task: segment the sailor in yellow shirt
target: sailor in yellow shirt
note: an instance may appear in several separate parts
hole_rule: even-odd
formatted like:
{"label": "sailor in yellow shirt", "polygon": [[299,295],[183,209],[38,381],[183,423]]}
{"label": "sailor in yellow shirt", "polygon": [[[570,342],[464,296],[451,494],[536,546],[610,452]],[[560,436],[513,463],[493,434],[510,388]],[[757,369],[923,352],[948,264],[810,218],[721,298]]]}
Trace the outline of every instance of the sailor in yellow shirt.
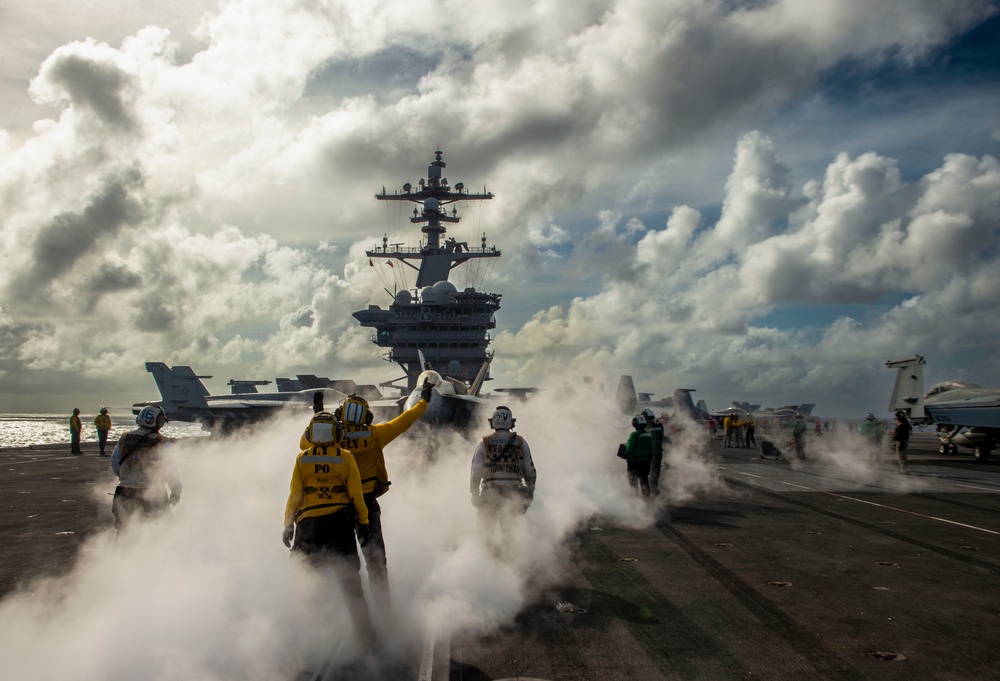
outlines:
{"label": "sailor in yellow shirt", "polygon": [[431,375],[424,380],[421,386],[421,399],[412,407],[388,422],[373,424],[373,415],[366,400],[358,395],[352,395],[342,401],[334,413],[345,429],[343,446],[350,450],[356,461],[359,469],[365,504],[368,510],[369,540],[362,547],[370,584],[376,607],[383,612],[388,612],[391,607],[387,570],[387,560],[381,520],[381,510],[377,498],[387,492],[391,483],[388,477],[383,448],[404,432],[423,415],[432,396],[432,388],[442,380],[438,374],[431,372],[424,372]]}
{"label": "sailor in yellow shirt", "polygon": [[282,542],[295,553],[303,555],[316,568],[332,567],[360,639],[366,645],[376,640],[360,576],[360,560],[356,544],[365,545],[368,540],[368,511],[364,502],[359,471],[351,452],[338,446],[345,432],[332,413],[322,411],[314,414],[304,436],[309,446],[297,455],[291,478],[290,491],[285,510]]}
{"label": "sailor in yellow shirt", "polygon": [[108,436],[112,424],[107,407],[101,406],[99,414],[95,417],[94,424],[97,431],[101,457],[107,456],[105,449]]}
{"label": "sailor in yellow shirt", "polygon": [[724,447],[728,448],[732,446],[734,434],[734,421],[736,418],[732,413],[723,418],[724,436]]}
{"label": "sailor in yellow shirt", "polygon": [[740,416],[733,413],[732,418],[733,438],[735,442],[734,447],[739,448],[744,448],[744,432],[743,434],[744,423]]}
{"label": "sailor in yellow shirt", "polygon": [[69,424],[71,433],[71,454],[76,455],[82,455],[82,451],[80,443],[82,428],[82,422],[79,415],[81,411],[75,407],[69,420]]}

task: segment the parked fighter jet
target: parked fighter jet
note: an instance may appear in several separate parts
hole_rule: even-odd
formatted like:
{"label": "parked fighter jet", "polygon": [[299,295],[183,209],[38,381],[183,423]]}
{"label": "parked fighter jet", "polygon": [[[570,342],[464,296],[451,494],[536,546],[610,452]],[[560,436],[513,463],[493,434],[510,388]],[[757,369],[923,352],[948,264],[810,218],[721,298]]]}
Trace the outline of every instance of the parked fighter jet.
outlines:
{"label": "parked fighter jet", "polygon": [[658,413],[668,408],[674,408],[674,414],[683,413],[692,420],[701,421],[707,419],[709,415],[703,401],[699,401],[698,406],[694,404],[691,394],[696,389],[681,388],[675,389],[672,397],[655,400],[651,399],[654,393],[637,392],[634,386],[634,381],[631,375],[622,375],[616,391],[615,402],[624,414],[634,414],[646,408],[652,409],[654,413]]}
{"label": "parked fighter jet", "polygon": [[745,401],[741,402],[732,401],[733,406],[741,409],[748,413],[753,414],[756,419],[759,416],[765,417],[776,413],[784,415],[790,414],[793,419],[796,413],[802,414],[805,418],[811,416],[812,410],[815,406],[815,403],[806,403],[798,405],[786,405],[779,408],[767,407],[761,408],[761,405],[752,405]]}
{"label": "parked fighter jet", "polygon": [[154,402],[161,405],[168,419],[199,423],[207,430],[224,432],[268,417],[285,408],[311,409],[316,391],[323,393],[325,404],[336,404],[347,396],[343,391],[327,388],[284,392],[258,393],[254,386],[271,383],[267,381],[230,381],[234,394],[211,395],[201,380],[212,376],[197,376],[190,366],[169,366],[161,362],[145,362],[146,370],[152,374],[161,396],[161,400],[140,402],[133,405],[133,413],[138,413],[142,407]]}
{"label": "parked fighter jet", "polygon": [[488,355],[474,380],[469,384],[448,375],[437,372],[424,357],[422,351],[417,350],[418,359],[423,371],[417,378],[416,387],[409,395],[392,398],[369,400],[369,405],[377,417],[384,420],[390,419],[415,405],[421,398],[422,386],[425,379],[429,379],[433,386],[430,402],[421,419],[424,422],[436,425],[451,424],[461,428],[471,423],[478,408],[488,401],[479,395],[493,357]]}
{"label": "parked fighter jet", "polygon": [[781,427],[789,427],[797,414],[802,414],[807,422],[815,423],[819,418],[810,414],[816,404],[810,403],[798,405],[788,405],[778,408],[766,407],[761,410],[760,405],[752,405],[746,402],[732,401],[733,406],[722,409],[710,411],[712,416],[718,418],[724,418],[733,413],[744,419],[750,415],[758,424],[773,423]]}
{"label": "parked fighter jet", "polygon": [[958,446],[972,448],[975,460],[980,463],[988,461],[991,451],[1000,445],[1000,390],[984,388],[976,384],[956,379],[939,382],[924,394],[923,357],[916,355],[912,358],[885,362],[886,366],[898,370],[888,407],[890,411],[901,410],[908,414],[911,423],[937,423],[941,454],[956,454]]}

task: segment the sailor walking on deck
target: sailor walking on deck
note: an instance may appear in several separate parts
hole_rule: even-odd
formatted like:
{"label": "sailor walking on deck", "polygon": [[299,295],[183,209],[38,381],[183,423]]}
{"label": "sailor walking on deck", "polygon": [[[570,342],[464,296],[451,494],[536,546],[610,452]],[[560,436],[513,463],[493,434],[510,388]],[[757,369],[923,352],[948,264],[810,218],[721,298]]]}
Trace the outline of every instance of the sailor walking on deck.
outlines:
{"label": "sailor walking on deck", "polygon": [[801,460],[805,460],[805,439],[808,429],[803,417],[801,413],[796,413],[793,422],[791,432],[791,442],[797,458]]}
{"label": "sailor walking on deck", "polygon": [[[404,432],[423,415],[432,397],[432,388],[443,380],[435,372],[428,372],[421,386],[421,399],[412,407],[390,421],[372,425],[374,417],[366,400],[359,395],[351,395],[342,402],[333,413],[344,429],[343,447],[351,452],[359,470],[365,505],[367,509],[369,538],[362,548],[373,596],[377,607],[387,614],[391,607],[391,602],[387,570],[386,548],[382,530],[381,509],[377,499],[388,491],[391,483],[388,476],[383,448]],[[308,444],[304,435],[301,444],[304,450]]]}
{"label": "sailor walking on deck", "polygon": [[82,428],[82,422],[79,415],[81,411],[75,407],[69,420],[69,425],[71,433],[71,454],[76,455],[81,455],[82,451],[80,443]]}
{"label": "sailor walking on deck", "polygon": [[97,431],[100,452],[99,456],[103,457],[107,456],[106,451],[106,444],[112,424],[107,407],[101,406],[99,414],[95,417],[94,424]]}
{"label": "sailor walking on deck", "polygon": [[296,458],[290,482],[290,489],[284,515],[283,543],[295,553],[304,557],[317,569],[333,569],[359,638],[364,646],[374,645],[375,635],[360,576],[360,560],[357,547],[359,542],[363,550],[369,540],[369,515],[364,500],[359,469],[351,452],[340,448],[345,431],[333,414],[321,411],[314,414],[303,436],[306,445]]}
{"label": "sailor walking on deck", "polygon": [[664,430],[664,424],[657,420],[651,408],[645,408],[641,414],[646,420],[646,431],[650,434],[652,441],[652,451],[648,479],[651,500],[655,500],[659,493],[659,480],[662,468],[662,461],[665,437]]}
{"label": "sailor walking on deck", "polygon": [[115,491],[112,509],[115,519],[115,527],[121,534],[137,517],[158,515],[169,512],[170,507],[178,503],[182,489],[175,461],[170,450],[170,440],[158,432],[167,421],[161,406],[153,404],[144,407],[136,417],[137,428],[122,435],[115,447],[110,462],[112,470],[119,478],[119,484]]}
{"label": "sailor walking on deck", "polygon": [[650,497],[650,486],[649,482],[650,464],[653,452],[653,439],[651,435],[646,429],[647,424],[644,416],[641,414],[634,416],[631,422],[634,430],[630,435],[625,445],[625,458],[627,462],[627,475],[630,486],[635,494],[639,494],[648,501]]}
{"label": "sailor walking on deck", "polygon": [[477,525],[480,537],[490,543],[496,527],[499,522],[503,544],[508,546],[515,520],[525,512],[533,499],[537,475],[528,443],[513,431],[516,421],[508,407],[498,406],[488,421],[494,433],[485,436],[479,441],[473,455],[471,467],[470,489],[472,505],[477,508]]}
{"label": "sailor walking on deck", "polygon": [[912,430],[912,428],[904,412],[897,410],[895,415],[896,421],[893,438],[900,473],[904,475],[909,475],[907,455],[908,444]]}
{"label": "sailor walking on deck", "polygon": [[883,434],[883,428],[881,422],[875,417],[874,413],[869,412],[859,427],[859,433],[869,441],[868,451],[869,459],[872,464],[878,464],[880,456],[879,455],[882,446]]}

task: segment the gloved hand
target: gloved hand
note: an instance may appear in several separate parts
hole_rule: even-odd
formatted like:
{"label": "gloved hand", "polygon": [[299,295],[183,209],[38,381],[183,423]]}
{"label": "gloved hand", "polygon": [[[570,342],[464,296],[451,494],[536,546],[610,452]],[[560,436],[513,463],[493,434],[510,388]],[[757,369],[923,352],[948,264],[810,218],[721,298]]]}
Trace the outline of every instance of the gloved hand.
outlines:
{"label": "gloved hand", "polygon": [[294,525],[289,525],[284,528],[282,535],[282,541],[286,547],[291,548],[292,540],[294,536]]}
{"label": "gloved hand", "polygon": [[421,398],[429,403],[431,401],[432,395],[433,385],[426,378],[421,387]]}
{"label": "gloved hand", "polygon": [[481,501],[481,496],[476,492],[471,492],[470,494],[471,498],[471,502],[474,507],[479,508]]}
{"label": "gloved hand", "polygon": [[180,496],[180,491],[175,493],[171,493],[169,497],[169,502],[171,506],[175,506],[179,502]]}
{"label": "gloved hand", "polygon": [[370,536],[370,532],[368,524],[359,524],[356,525],[356,530],[359,546],[364,547],[368,543]]}

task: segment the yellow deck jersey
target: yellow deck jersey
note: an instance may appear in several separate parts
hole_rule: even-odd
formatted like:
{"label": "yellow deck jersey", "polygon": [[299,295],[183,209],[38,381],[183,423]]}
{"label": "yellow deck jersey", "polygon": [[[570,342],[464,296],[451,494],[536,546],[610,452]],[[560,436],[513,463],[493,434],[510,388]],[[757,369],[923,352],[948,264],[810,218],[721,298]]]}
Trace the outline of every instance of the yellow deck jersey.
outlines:
{"label": "yellow deck jersey", "polygon": [[[428,403],[422,399],[412,407],[390,421],[369,426],[362,426],[353,430],[346,426],[345,440],[341,443],[350,450],[356,461],[360,472],[362,487],[365,494],[374,493],[376,497],[386,493],[390,484],[384,457],[383,447],[407,430],[426,410]],[[300,446],[304,448],[309,447],[308,430],[300,440]]]}
{"label": "yellow deck jersey", "polygon": [[304,518],[321,516],[336,512],[353,505],[361,524],[368,524],[368,512],[364,501],[358,467],[351,452],[333,445],[327,446],[314,446],[299,453],[291,476],[290,491],[284,514],[284,525],[288,526]]}

